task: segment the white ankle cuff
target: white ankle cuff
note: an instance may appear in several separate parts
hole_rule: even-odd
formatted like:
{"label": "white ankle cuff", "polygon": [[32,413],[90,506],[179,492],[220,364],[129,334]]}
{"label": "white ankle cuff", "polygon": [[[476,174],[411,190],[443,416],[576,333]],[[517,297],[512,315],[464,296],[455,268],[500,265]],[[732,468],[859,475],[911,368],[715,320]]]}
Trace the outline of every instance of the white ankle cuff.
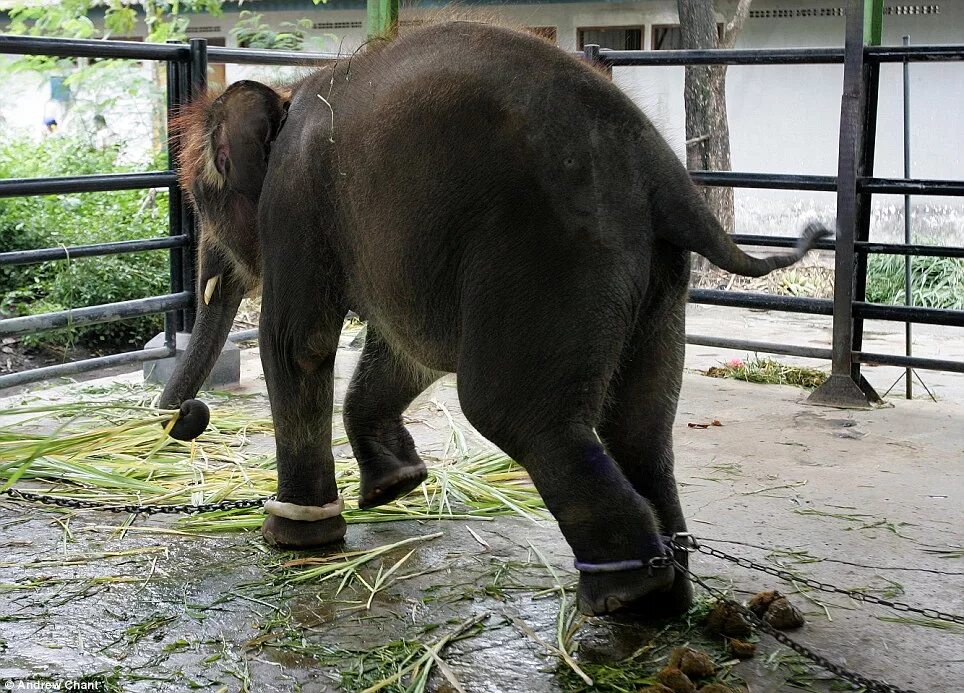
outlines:
{"label": "white ankle cuff", "polygon": [[343,499],[339,496],[336,500],[323,506],[307,506],[273,500],[266,501],[263,508],[267,514],[292,520],[309,522],[327,519],[340,515],[344,509]]}

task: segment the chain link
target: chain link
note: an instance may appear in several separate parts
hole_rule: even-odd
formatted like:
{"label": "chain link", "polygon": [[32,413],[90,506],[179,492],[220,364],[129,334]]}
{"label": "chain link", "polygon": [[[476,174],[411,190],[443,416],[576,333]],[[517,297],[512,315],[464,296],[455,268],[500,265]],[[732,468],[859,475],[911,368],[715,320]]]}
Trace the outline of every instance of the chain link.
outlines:
{"label": "chain link", "polygon": [[869,678],[841,666],[795,641],[760,618],[749,609],[729,598],[721,591],[711,586],[679,562],[674,560],[676,568],[685,574],[694,582],[728,606],[736,610],[754,626],[772,637],[777,641],[835,675],[860,687],[869,693],[917,693],[911,689],[903,689],[888,683]]}
{"label": "chain link", "polygon": [[125,513],[143,515],[166,514],[193,514],[209,512],[262,507],[269,500],[274,499],[273,495],[253,499],[229,500],[203,504],[171,504],[167,505],[141,504],[110,505],[101,502],[69,498],[37,493],[11,488],[2,492],[12,499],[74,509],[90,509],[118,513]]}
{"label": "chain link", "polygon": [[765,573],[786,581],[806,586],[820,591],[845,595],[857,601],[880,605],[899,612],[906,612],[915,613],[932,619],[959,624],[964,624],[964,616],[940,611],[935,609],[916,607],[903,602],[884,599],[873,595],[858,591],[841,588],[828,583],[796,575],[788,571],[757,563],[748,559],[731,555],[714,548],[700,544],[693,548],[702,553],[734,563],[748,569]]}

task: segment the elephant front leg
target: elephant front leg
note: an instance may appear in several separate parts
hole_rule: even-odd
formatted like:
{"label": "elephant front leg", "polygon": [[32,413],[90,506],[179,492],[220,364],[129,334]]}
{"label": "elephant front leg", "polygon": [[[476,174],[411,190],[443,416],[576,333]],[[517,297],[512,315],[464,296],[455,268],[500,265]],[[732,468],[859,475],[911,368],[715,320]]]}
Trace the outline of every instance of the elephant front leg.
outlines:
{"label": "elephant front leg", "polygon": [[321,319],[302,320],[300,324],[311,324],[311,329],[299,329],[299,325],[278,319],[267,305],[261,320],[261,352],[275,429],[278,479],[277,498],[265,506],[267,516],[262,527],[262,535],[267,543],[289,548],[310,548],[342,541],[346,531],[346,524],[341,514],[342,506],[336,484],[332,451],[333,367],[342,321],[338,312],[333,310]]}

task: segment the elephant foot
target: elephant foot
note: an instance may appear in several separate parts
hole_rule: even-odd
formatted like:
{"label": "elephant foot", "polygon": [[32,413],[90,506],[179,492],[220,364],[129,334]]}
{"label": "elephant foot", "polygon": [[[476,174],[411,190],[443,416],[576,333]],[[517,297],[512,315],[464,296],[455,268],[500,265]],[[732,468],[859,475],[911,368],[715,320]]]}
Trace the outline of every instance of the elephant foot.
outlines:
{"label": "elephant foot", "polygon": [[281,548],[296,549],[307,549],[320,547],[341,542],[346,534],[347,526],[344,518],[340,515],[317,521],[308,521],[294,520],[269,514],[263,523],[261,531],[264,539],[267,544]]}
{"label": "elephant foot", "polygon": [[686,612],[692,604],[692,591],[688,578],[668,568],[650,573],[649,569],[641,569],[602,573],[580,573],[578,589],[578,602],[580,610],[583,614],[598,616],[615,613],[627,613],[648,618],[662,618],[678,616]]}
{"label": "elephant foot", "polygon": [[427,468],[420,459],[406,463],[394,458],[388,460],[384,457],[375,465],[366,464],[362,466],[359,508],[366,509],[386,504],[409,493],[423,483],[427,477]]}

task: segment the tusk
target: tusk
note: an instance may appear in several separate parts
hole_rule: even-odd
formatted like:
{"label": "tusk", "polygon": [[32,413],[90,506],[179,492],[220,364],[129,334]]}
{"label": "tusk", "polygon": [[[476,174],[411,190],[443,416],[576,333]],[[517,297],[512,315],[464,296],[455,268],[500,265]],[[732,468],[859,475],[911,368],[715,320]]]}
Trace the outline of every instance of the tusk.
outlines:
{"label": "tusk", "polygon": [[203,297],[205,305],[209,305],[220,279],[220,275],[216,275],[208,280],[205,286]]}

